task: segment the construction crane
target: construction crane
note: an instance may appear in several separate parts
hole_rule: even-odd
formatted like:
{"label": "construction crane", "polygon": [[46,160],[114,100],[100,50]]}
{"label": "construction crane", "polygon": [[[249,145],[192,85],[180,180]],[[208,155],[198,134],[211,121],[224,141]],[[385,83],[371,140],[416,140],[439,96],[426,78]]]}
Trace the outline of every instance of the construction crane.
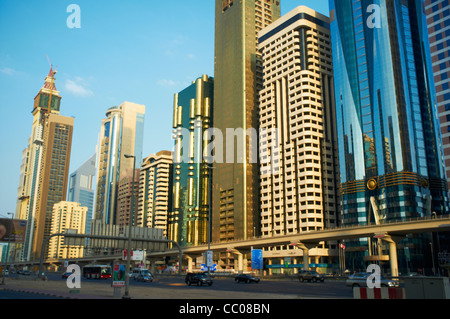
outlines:
{"label": "construction crane", "polygon": [[[51,110],[52,95],[52,91],[53,87],[50,88],[50,93],[49,98],[47,114],[50,114]],[[48,62],[51,68],[52,75],[53,77],[56,72],[53,71],[53,65],[52,65],[50,60],[48,56],[49,55],[46,55]]]}

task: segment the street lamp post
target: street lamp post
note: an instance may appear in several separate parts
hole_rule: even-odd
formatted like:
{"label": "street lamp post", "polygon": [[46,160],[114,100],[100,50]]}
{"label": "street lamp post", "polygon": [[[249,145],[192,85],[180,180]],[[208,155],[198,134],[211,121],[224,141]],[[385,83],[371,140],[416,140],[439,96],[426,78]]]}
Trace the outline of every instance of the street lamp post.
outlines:
{"label": "street lamp post", "polygon": [[[208,200],[208,249],[208,253],[211,249],[211,236],[212,230],[211,231],[212,224],[211,226],[212,220],[212,193],[213,189],[212,178],[212,170],[216,167],[212,167],[214,166],[208,164],[209,184],[211,185],[207,185],[209,197]],[[208,265],[208,275],[210,275],[210,268]]]}
{"label": "street lamp post", "polygon": [[[124,293],[123,299],[129,299],[131,298],[129,294],[129,278],[131,259],[131,237],[132,239],[131,231],[132,223],[131,214],[131,210],[130,212],[128,226],[129,234],[128,232],[127,257],[126,266],[125,287],[125,295]],[[134,186],[135,174],[136,158],[134,155],[124,154],[125,159],[126,158],[133,158],[133,173],[132,186],[133,208],[133,213],[135,213],[135,193]]]}

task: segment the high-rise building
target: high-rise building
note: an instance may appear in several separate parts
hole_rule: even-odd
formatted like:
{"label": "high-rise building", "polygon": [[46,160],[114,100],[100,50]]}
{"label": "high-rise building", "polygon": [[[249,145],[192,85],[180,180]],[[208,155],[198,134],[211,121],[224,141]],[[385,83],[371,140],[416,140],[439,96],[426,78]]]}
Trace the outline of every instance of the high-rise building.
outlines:
{"label": "high-rise building", "polygon": [[23,154],[16,212],[16,217],[27,220],[28,224],[25,241],[22,251],[22,259],[27,260],[41,257],[42,242],[50,233],[53,205],[66,199],[74,118],[59,115],[61,98],[55,86],[55,72],[52,67],[43,86],[34,100],[32,133],[28,145]]}
{"label": "high-rise building", "polygon": [[216,158],[214,163],[213,176],[212,241],[226,241],[251,238],[259,234],[260,217],[259,200],[259,167],[257,161],[257,151],[250,152],[258,142],[253,134],[248,138],[239,135],[236,142],[234,132],[258,132],[258,120],[257,93],[262,86],[261,56],[257,49],[257,33],[280,17],[280,0],[245,0],[241,1],[229,0],[216,0],[215,19],[215,64],[214,87],[214,127],[222,132],[223,136],[223,160]]}
{"label": "high-rise building", "polygon": [[[86,217],[88,209],[87,207],[82,207],[80,203],[68,202],[63,201],[55,204],[53,208],[51,230],[51,234],[61,234],[68,230],[75,231],[79,234],[86,234]],[[50,239],[48,257],[51,258],[63,259],[72,258],[79,258],[83,257],[84,245],[68,245],[65,238],[55,236]]]}
{"label": "high-rise building", "polygon": [[[330,12],[333,56],[337,127],[340,146],[341,204],[343,223],[347,225],[378,223],[393,220],[398,221],[448,213],[448,192],[443,159],[442,142],[437,115],[437,104],[432,71],[427,27],[422,0],[374,2],[357,0],[330,0]],[[398,244],[399,269],[411,269],[429,261],[424,254],[429,246],[425,235],[402,241]],[[354,267],[364,268],[361,260],[373,261],[372,252],[379,248],[378,243],[369,237],[346,243],[347,252],[352,252]]]}
{"label": "high-rise building", "polygon": [[135,223],[137,218],[138,210],[137,212],[138,205],[139,189],[139,185],[140,169],[136,169],[134,175],[130,176],[126,176],[119,181],[117,197],[117,224],[122,227],[130,225],[136,225]]}
{"label": "high-rise building", "polygon": [[160,229],[164,229],[164,236],[167,236],[168,220],[169,213],[172,212],[173,175],[173,153],[170,151],[161,151],[146,158],[145,158],[141,166],[140,176],[139,209],[137,220],[137,226]]}
{"label": "high-rise building", "polygon": [[[264,79],[263,88],[259,95],[259,109],[261,153],[261,232],[263,237],[279,236],[326,229],[338,226],[338,191],[336,184],[338,177],[338,149],[335,123],[331,41],[329,23],[329,18],[301,5],[259,32],[259,49],[262,54]],[[285,257],[295,257],[294,246],[289,246],[284,250],[293,250]],[[296,249],[299,257],[302,250]],[[320,247],[325,248],[325,243],[321,243]],[[277,256],[281,256],[278,249]]]}
{"label": "high-rise building", "polygon": [[[125,102],[119,106],[110,108],[106,114],[107,118],[102,121],[98,147],[97,178],[95,201],[95,219],[100,219],[106,224],[114,225],[118,223],[117,204],[118,188],[120,181],[127,177],[132,177],[133,173],[133,166],[137,169],[142,161],[143,138],[144,128],[145,106],[127,102]],[[126,158],[125,155],[135,156],[135,158]]]}
{"label": "high-rise building", "polygon": [[212,127],[214,83],[213,79],[206,75],[196,80],[188,87],[174,96],[174,109],[173,128],[175,143],[173,171],[173,201],[172,210],[169,214],[168,225],[168,238],[177,242],[182,245],[196,245],[206,243],[208,238],[208,226],[210,207],[210,198],[211,176],[210,168],[204,151],[208,143],[205,136],[205,131]]}
{"label": "high-rise building", "polygon": [[69,184],[68,194],[67,198],[68,202],[73,202],[80,203],[82,207],[87,207],[86,220],[86,233],[89,234],[90,230],[91,221],[93,217],[94,199],[95,192],[94,185],[95,180],[94,179],[96,172],[96,155],[94,155],[90,158],[81,166],[74,172],[70,175]]}
{"label": "high-rise building", "polygon": [[440,116],[441,132],[442,135],[448,185],[450,186],[450,3],[446,0],[425,0],[425,9],[427,17],[432,64],[434,76],[439,116]]}

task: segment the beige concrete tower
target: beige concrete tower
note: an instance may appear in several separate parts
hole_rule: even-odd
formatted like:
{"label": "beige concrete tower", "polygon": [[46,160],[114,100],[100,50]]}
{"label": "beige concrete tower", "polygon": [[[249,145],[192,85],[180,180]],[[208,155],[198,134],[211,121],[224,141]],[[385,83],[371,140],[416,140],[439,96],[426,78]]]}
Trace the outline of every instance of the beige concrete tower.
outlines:
{"label": "beige concrete tower", "polygon": [[[81,207],[81,203],[69,202],[59,202],[54,205],[52,214],[51,233],[53,234],[62,233],[68,230],[76,230],[78,234],[84,234],[86,227],[86,218],[88,207]],[[82,258],[83,256],[84,247],[72,245],[68,246],[63,237],[51,237],[49,244],[49,250],[48,254],[49,258],[65,259],[70,258]]]}
{"label": "beige concrete tower", "polygon": [[173,153],[170,151],[161,151],[144,159],[141,167],[140,176],[139,209],[137,219],[137,226],[152,228],[163,229],[166,237],[168,232],[168,214],[172,211]]}
{"label": "beige concrete tower", "polygon": [[331,44],[328,18],[306,7],[301,6],[293,10],[259,33],[259,48],[263,56],[264,87],[259,96],[259,117],[261,132],[261,226],[262,236],[268,237],[320,230],[338,225],[338,197],[336,185],[338,170],[337,135],[335,131],[335,125]]}
{"label": "beige concrete tower", "polygon": [[28,224],[25,242],[22,248],[22,259],[27,260],[40,258],[43,240],[50,235],[51,219],[54,204],[66,199],[74,118],[59,116],[61,97],[55,86],[55,72],[52,67],[43,86],[34,100],[32,133],[28,145],[23,154],[16,212],[16,217],[27,220]]}

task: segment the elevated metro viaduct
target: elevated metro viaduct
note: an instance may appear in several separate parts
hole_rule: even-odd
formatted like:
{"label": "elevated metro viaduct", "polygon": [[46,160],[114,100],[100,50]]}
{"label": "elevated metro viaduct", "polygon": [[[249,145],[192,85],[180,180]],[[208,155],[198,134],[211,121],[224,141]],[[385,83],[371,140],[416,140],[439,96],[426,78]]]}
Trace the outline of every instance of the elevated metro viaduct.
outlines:
{"label": "elevated metro viaduct", "polygon": [[[238,260],[238,272],[244,272],[244,267],[243,256],[255,249],[285,245],[294,245],[303,251],[303,266],[305,270],[309,270],[309,263],[310,251],[318,246],[320,242],[343,240],[368,237],[373,238],[378,238],[389,244],[389,258],[392,277],[398,277],[397,243],[408,235],[429,232],[450,232],[450,216],[439,216],[433,218],[429,217],[400,222],[392,222],[375,225],[348,227],[341,227],[333,229],[322,230],[275,237],[259,238],[254,238],[246,240],[238,240],[230,242],[216,243],[217,242],[210,243],[210,249],[214,252],[230,252],[236,255]],[[147,252],[147,259],[163,259],[168,256],[177,256],[182,259],[187,259],[188,265],[188,269],[192,269],[192,262],[193,258],[200,256],[208,250],[208,244],[196,246],[181,247],[182,253],[178,247],[161,251]],[[70,263],[86,264],[94,261],[105,263],[121,259],[122,256],[95,256],[69,260]],[[43,262],[46,264],[63,264],[64,260],[49,259]],[[39,265],[40,261],[33,262],[15,262],[14,265]],[[133,241],[138,241],[139,239],[133,239]]]}
{"label": "elevated metro viaduct", "polygon": [[[333,241],[368,237],[373,238],[378,238],[389,244],[389,258],[392,277],[398,277],[397,243],[410,234],[414,234],[430,232],[446,232],[450,231],[450,216],[441,216],[433,218],[424,218],[400,222],[392,222],[375,225],[348,227],[342,227],[331,229],[294,234],[276,237],[260,238],[256,238],[245,240],[210,244],[210,249],[215,252],[232,252],[238,257],[238,272],[244,271],[243,255],[251,252],[251,249],[258,249],[282,245],[294,245],[303,251],[303,266],[305,270],[309,270],[309,263],[310,251],[318,246],[320,242]],[[200,256],[209,249],[207,244],[197,246],[183,247],[183,254],[188,261],[188,269],[192,268],[192,262],[193,258]],[[177,255],[177,249],[164,252],[154,252],[147,254],[147,258],[163,258],[168,255]]]}

